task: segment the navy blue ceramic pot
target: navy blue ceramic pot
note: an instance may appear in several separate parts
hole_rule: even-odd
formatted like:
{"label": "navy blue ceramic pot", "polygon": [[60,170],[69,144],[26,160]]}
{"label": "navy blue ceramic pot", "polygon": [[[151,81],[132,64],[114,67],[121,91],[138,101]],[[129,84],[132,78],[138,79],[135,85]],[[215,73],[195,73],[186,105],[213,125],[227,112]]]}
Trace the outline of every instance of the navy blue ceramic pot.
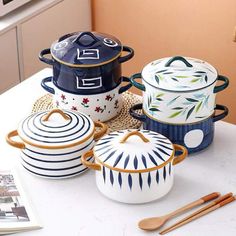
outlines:
{"label": "navy blue ceramic pot", "polygon": [[[119,40],[112,36],[94,32],[78,32],[64,35],[58,40],[52,44],[51,48],[42,50],[39,55],[39,59],[45,63],[53,66],[53,84],[58,88],[66,92],[77,94],[97,94],[109,91],[117,87],[122,82],[121,69],[121,64],[129,60],[133,57],[134,53],[133,49],[127,46],[123,46]],[[44,56],[48,54],[51,55],[53,59],[49,59]],[[122,51],[128,52],[126,56],[121,56]],[[44,89],[48,89],[46,85]]]}
{"label": "navy blue ceramic pot", "polygon": [[188,153],[195,153],[200,151],[208,147],[212,143],[214,136],[214,123],[217,121],[222,119],[228,115],[228,108],[225,106],[216,104],[215,111],[219,110],[221,113],[216,115],[215,113],[211,116],[199,122],[187,124],[170,124],[161,122],[154,119],[146,114],[140,114],[135,111],[142,109],[142,104],[136,104],[130,108],[130,115],[135,118],[143,122],[143,128],[149,130],[157,132],[165,136],[170,139],[174,143],[179,144],[184,146],[188,149]]}
{"label": "navy blue ceramic pot", "polygon": [[[123,46],[119,40],[112,36],[95,32],[76,32],[63,36],[52,44],[50,48],[42,50],[39,55],[39,59],[45,63],[53,66],[53,76],[49,78],[45,78],[41,84],[46,91],[53,94],[54,99],[54,103],[57,107],[65,109],[78,110],[87,114],[94,120],[106,121],[112,118],[118,114],[122,106],[120,94],[127,90],[132,86],[128,78],[122,77],[121,70],[121,64],[129,60],[133,57],[134,53],[133,49],[127,46]],[[120,86],[123,81],[129,82],[124,87]],[[44,56],[47,55],[51,55],[50,59]],[[122,52],[127,52],[127,54],[122,56]]]}

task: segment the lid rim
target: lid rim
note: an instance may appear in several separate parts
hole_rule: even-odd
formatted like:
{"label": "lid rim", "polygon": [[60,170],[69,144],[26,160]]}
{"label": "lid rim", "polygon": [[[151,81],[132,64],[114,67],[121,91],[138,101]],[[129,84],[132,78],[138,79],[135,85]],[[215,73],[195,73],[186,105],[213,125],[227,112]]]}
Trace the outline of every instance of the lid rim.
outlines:
{"label": "lid rim", "polygon": [[94,127],[92,132],[86,137],[79,141],[70,143],[65,145],[57,145],[51,146],[43,145],[28,141],[31,139],[28,140],[24,138],[22,138],[21,134],[21,130],[20,126],[17,130],[19,136],[22,140],[23,142],[27,144],[38,148],[47,149],[61,149],[73,147],[80,144],[84,143],[88,140],[94,135],[95,131],[95,127]]}
{"label": "lid rim", "polygon": [[212,85],[216,82],[219,75],[217,73],[217,76],[215,80],[210,84],[207,85],[207,86],[196,89],[188,90],[176,90],[178,91],[165,89],[155,86],[152,84],[146,81],[143,76],[143,71],[141,72],[142,78],[142,80],[146,82],[146,83],[154,88],[164,91],[178,93],[185,93],[197,91],[204,89],[211,86]]}
{"label": "lid rim", "polygon": [[141,173],[148,172],[163,168],[165,166],[169,163],[174,159],[175,150],[173,144],[171,143],[173,150],[169,158],[169,159],[157,166],[152,167],[144,169],[123,169],[115,167],[113,167],[103,162],[96,156],[96,152],[93,147],[93,149],[94,157],[96,161],[103,166],[104,166],[110,169],[111,170],[113,170],[125,173]]}

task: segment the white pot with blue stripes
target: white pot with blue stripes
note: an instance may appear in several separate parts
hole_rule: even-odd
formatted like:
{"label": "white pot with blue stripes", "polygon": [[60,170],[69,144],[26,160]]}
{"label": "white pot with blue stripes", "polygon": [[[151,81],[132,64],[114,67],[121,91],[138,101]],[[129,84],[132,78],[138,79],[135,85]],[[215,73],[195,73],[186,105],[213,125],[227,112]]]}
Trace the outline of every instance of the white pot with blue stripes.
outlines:
{"label": "white pot with blue stripes", "polygon": [[[162,197],[168,193],[172,187],[174,176],[174,165],[184,160],[187,154],[187,150],[183,146],[172,144],[171,141],[162,135],[152,131],[144,130],[124,130],[122,131],[117,131],[109,134],[100,139],[94,148],[83,155],[82,156],[82,163],[89,168],[96,170],[96,183],[99,190],[106,196],[117,201],[127,203],[143,203],[152,201]],[[95,163],[88,162],[92,155],[95,159]],[[181,155],[175,156],[175,150],[181,151]]]}
{"label": "white pot with blue stripes", "polygon": [[[81,155],[93,148],[94,144],[94,140],[102,136],[106,131],[106,126],[99,122],[93,122],[89,117],[82,113],[81,113],[64,110],[55,109],[49,112],[41,112],[35,113],[29,116],[20,123],[18,130],[13,131],[8,134],[6,139],[9,144],[13,146],[21,149],[21,160],[24,168],[31,173],[41,177],[58,179],[71,177],[79,174],[87,170],[87,167],[82,164],[81,159]],[[12,139],[14,136],[18,136],[22,141],[18,142]],[[95,126],[103,128],[100,131],[95,133]],[[93,158],[90,156],[89,160]]]}

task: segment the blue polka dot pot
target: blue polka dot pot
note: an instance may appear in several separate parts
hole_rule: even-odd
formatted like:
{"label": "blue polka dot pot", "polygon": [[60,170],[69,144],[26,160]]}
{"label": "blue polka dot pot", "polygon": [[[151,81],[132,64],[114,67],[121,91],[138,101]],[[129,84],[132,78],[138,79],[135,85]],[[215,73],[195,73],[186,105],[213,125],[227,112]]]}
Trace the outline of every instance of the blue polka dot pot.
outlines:
{"label": "blue polka dot pot", "polygon": [[[184,160],[187,154],[187,149],[180,145],[174,144],[168,139],[162,135],[152,131],[144,130],[121,130],[109,134],[100,139],[92,150],[82,155],[82,163],[89,168],[96,170],[96,184],[101,193],[102,193],[109,198],[120,202],[129,203],[143,203],[152,201],[162,197],[168,193],[171,189],[173,184],[175,165]],[[95,163],[91,163],[89,159],[93,155],[95,159]],[[177,156],[174,151],[179,151]]]}
{"label": "blue polka dot pot", "polygon": [[[167,137],[173,142],[184,146],[188,149],[188,153],[195,153],[205,149],[212,143],[214,136],[215,122],[222,119],[227,116],[228,112],[228,107],[221,105],[216,105],[214,110],[215,110],[214,114],[207,118],[202,120],[203,121],[193,123],[179,124],[163,123],[152,117],[143,110],[143,114],[137,113],[137,110],[142,110],[142,104],[137,104],[130,108],[130,113],[132,117],[143,122],[143,128],[154,131],[162,134]],[[216,111],[220,111],[221,113],[216,115]]]}

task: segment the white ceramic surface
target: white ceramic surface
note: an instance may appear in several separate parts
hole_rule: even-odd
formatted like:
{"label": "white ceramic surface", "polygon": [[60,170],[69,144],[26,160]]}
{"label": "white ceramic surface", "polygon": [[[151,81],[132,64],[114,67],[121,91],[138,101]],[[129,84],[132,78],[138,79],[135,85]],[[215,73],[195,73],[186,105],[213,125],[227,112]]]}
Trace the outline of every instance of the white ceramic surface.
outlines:
{"label": "white ceramic surface", "polygon": [[69,93],[63,91],[54,86],[55,93],[53,96],[53,102],[56,107],[69,110],[82,112],[90,117],[94,121],[107,121],[113,118],[118,115],[122,107],[122,95],[118,93],[121,86],[120,85],[113,90],[104,93],[91,95],[81,95]]}
{"label": "white ceramic surface", "polygon": [[[121,131],[113,132],[100,139],[93,149],[96,163],[101,166],[101,170],[96,172],[96,181],[98,189],[106,196],[114,200],[126,203],[140,203],[149,202],[162,197],[169,192],[173,184],[173,162],[174,148],[171,142],[167,138],[160,134],[146,130],[125,130]],[[120,141],[128,134],[132,134],[123,142]],[[146,141],[141,138],[145,137]]]}

